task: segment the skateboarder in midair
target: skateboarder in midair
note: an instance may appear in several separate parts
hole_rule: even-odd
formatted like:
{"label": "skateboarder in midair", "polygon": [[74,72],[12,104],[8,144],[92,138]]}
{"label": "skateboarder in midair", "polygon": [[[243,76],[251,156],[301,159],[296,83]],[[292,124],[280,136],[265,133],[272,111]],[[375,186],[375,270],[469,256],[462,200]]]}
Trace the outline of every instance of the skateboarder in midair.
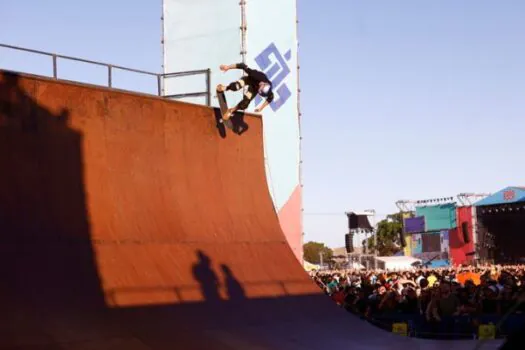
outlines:
{"label": "skateboarder in midair", "polygon": [[274,97],[272,89],[272,83],[263,72],[249,68],[245,63],[237,63],[237,64],[225,65],[221,65],[220,69],[225,72],[231,69],[241,69],[248,74],[247,75],[234,82],[233,82],[226,86],[221,84],[217,87],[219,91],[237,91],[242,88],[247,87],[243,94],[243,98],[235,107],[229,108],[223,117],[224,120],[229,120],[232,114],[240,110],[246,110],[251,102],[256,96],[258,94],[265,98],[266,98],[263,104],[259,107],[255,109],[255,113],[259,113],[273,101]]}

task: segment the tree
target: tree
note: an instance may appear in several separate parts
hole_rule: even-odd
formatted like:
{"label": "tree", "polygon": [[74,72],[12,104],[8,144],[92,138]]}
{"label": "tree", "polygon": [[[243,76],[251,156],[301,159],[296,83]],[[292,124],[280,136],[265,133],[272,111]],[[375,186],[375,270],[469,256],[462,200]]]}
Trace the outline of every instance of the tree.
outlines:
{"label": "tree", "polygon": [[[400,233],[402,232],[403,226],[403,216],[399,213],[386,216],[388,217],[378,223],[376,232],[377,238],[377,252],[378,256],[391,256],[401,251]],[[374,252],[374,236],[368,238],[368,248],[370,252]]]}
{"label": "tree", "polygon": [[313,264],[320,264],[320,253],[323,252],[323,262],[326,263],[330,262],[332,259],[333,253],[331,249],[326,246],[322,243],[316,242],[309,242],[303,245],[304,256],[304,260],[305,260]]}

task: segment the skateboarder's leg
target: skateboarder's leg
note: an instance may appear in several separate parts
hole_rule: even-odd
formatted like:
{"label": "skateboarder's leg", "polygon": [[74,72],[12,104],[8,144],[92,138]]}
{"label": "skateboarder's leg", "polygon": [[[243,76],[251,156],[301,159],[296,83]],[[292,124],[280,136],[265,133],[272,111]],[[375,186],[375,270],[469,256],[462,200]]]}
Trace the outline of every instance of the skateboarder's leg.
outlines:
{"label": "skateboarder's leg", "polygon": [[234,113],[236,111],[242,111],[246,110],[251,102],[255,97],[256,93],[249,85],[246,91],[245,91],[243,95],[243,99],[236,105],[230,113],[230,115]]}
{"label": "skateboarder's leg", "polygon": [[244,93],[243,96],[243,100],[239,103],[238,108],[238,110],[246,110],[251,102],[255,97],[257,93],[251,86],[248,86],[248,87]]}
{"label": "skateboarder's leg", "polygon": [[[247,77],[243,77],[238,80],[233,82],[226,86],[222,85],[219,85],[218,88],[219,91],[236,91],[240,90],[246,86],[248,81],[247,82]],[[226,111],[222,117],[222,119],[226,121],[230,119],[234,112],[238,110],[238,104],[237,106],[230,108]]]}
{"label": "skateboarder's leg", "polygon": [[222,117],[223,120],[229,120],[233,114],[237,111],[237,106],[231,108],[229,108]]}
{"label": "skateboarder's leg", "polygon": [[243,77],[238,80],[234,82],[233,82],[226,86],[224,91],[237,91],[243,88],[247,85],[247,77]]}
{"label": "skateboarder's leg", "polygon": [[[234,113],[238,111],[243,111],[247,109],[250,103],[255,95],[247,93],[245,93],[242,100],[234,107],[229,109],[223,117],[224,120],[229,120]],[[251,96],[253,97],[248,97]]]}
{"label": "skateboarder's leg", "polygon": [[223,116],[223,120],[229,120],[233,114],[237,111],[242,111],[246,110],[251,102],[255,97],[257,92],[251,87],[248,83],[247,77],[243,77],[237,81],[230,83],[227,87],[226,85],[225,91],[237,91],[247,86],[247,88],[243,95],[243,99],[234,107],[228,109],[228,110]]}

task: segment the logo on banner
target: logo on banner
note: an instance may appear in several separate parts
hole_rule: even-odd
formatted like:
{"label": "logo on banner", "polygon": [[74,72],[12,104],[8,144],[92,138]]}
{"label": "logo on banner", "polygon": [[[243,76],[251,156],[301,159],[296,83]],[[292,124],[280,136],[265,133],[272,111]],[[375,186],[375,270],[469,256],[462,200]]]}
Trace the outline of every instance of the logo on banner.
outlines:
{"label": "logo on banner", "polygon": [[[274,99],[270,106],[274,112],[278,111],[287,101],[292,95],[290,90],[284,80],[290,75],[291,71],[287,63],[291,59],[292,53],[289,49],[283,56],[274,43],[271,43],[267,48],[262,51],[259,55],[255,57],[255,61],[261,71],[262,71],[267,75],[273,86]],[[256,105],[259,105],[262,101],[261,97],[257,96],[255,100]]]}
{"label": "logo on banner", "polygon": [[515,191],[511,190],[510,190],[503,192],[503,197],[505,201],[511,201],[515,199]]}

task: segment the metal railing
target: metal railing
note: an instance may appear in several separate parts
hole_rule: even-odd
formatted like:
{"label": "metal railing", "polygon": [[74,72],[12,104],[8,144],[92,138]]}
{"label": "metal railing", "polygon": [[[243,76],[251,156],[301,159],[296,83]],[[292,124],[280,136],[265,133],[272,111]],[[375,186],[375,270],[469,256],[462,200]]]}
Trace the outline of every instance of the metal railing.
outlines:
{"label": "metal railing", "polygon": [[[107,68],[107,87],[114,88],[113,83],[113,72],[115,69],[155,77],[157,82],[157,96],[176,99],[178,98],[195,97],[206,97],[206,105],[211,106],[211,81],[210,77],[211,73],[210,69],[206,69],[190,71],[167,73],[155,73],[137,69],[130,68],[112,64],[59,54],[37,50],[0,43],[0,48],[3,48],[42,55],[50,57],[52,61],[53,72],[52,77],[57,80],[63,80],[59,78],[58,59],[63,59],[95,65]],[[206,85],[206,91],[194,92],[188,93],[172,94],[163,96],[162,91],[162,78],[168,78],[188,76],[193,75],[205,75]]]}
{"label": "metal railing", "polygon": [[199,70],[179,72],[160,74],[161,77],[166,78],[178,77],[189,76],[194,75],[205,74],[206,84],[206,90],[207,91],[203,92],[183,93],[177,94],[164,95],[164,97],[169,98],[178,98],[195,97],[199,97],[206,96],[206,103],[209,107],[211,104],[211,72],[209,68],[205,70]]}

